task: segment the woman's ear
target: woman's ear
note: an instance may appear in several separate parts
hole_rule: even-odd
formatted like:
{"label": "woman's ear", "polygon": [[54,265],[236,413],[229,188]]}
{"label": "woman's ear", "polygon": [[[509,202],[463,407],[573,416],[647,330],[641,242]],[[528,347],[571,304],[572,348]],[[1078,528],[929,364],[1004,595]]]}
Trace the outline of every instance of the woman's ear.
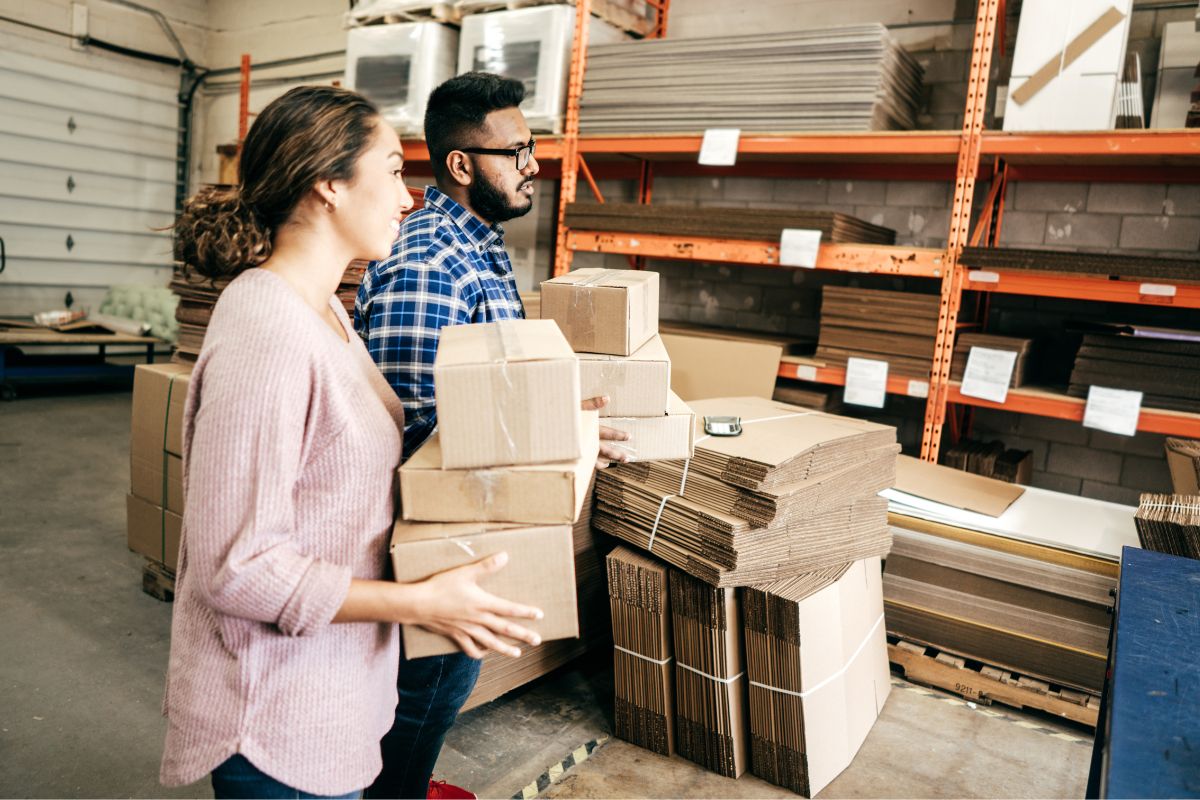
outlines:
{"label": "woman's ear", "polygon": [[323,180],[316,183],[313,190],[319,203],[328,211],[336,210],[338,203],[340,193],[337,181],[329,180]]}
{"label": "woman's ear", "polygon": [[473,180],[473,164],[463,151],[453,150],[446,157],[446,165],[448,174],[454,182],[462,186],[469,186]]}

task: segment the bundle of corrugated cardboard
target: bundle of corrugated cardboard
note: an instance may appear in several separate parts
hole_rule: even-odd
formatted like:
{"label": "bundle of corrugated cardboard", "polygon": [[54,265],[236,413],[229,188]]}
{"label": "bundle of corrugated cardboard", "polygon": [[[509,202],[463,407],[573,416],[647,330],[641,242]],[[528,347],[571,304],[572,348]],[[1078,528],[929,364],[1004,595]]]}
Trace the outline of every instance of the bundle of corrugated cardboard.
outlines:
{"label": "bundle of corrugated cardboard", "polygon": [[1174,494],[1200,494],[1200,440],[1187,440],[1172,437],[1165,440],[1166,457],[1171,476]]}
{"label": "bundle of corrugated cardboard", "polygon": [[[887,552],[890,542],[886,521],[886,503],[875,495],[892,484],[898,447],[893,427],[830,415],[759,398],[729,398],[694,402],[698,418],[696,456],[688,462],[620,465],[597,474],[596,526],[656,555],[677,567],[716,586],[746,586]],[[703,416],[740,416],[743,433],[735,437],[711,436],[703,433]]]}
{"label": "bundle of corrugated cardboard", "polygon": [[951,369],[951,380],[962,381],[970,354],[971,348],[978,347],[1017,353],[1009,386],[1015,388],[1025,384],[1030,353],[1033,345],[1033,340],[1025,338],[966,332],[958,335],[955,344]]}
{"label": "bundle of corrugated cardboard", "polygon": [[927,378],[931,369],[939,312],[939,297],[935,295],[829,286],[823,287],[818,345],[815,358],[831,365],[844,366],[852,356],[888,362],[890,373],[916,378]]}
{"label": "bundle of corrugated cardboard", "polygon": [[1140,326],[1108,326],[1113,333],[1090,333],[1085,335],[1076,357],[1068,391],[1072,396],[1087,397],[1091,385],[1143,392],[1143,406],[1157,408],[1195,412],[1200,411],[1200,330],[1169,329]]}
{"label": "bundle of corrugated cardboard", "polygon": [[1135,519],[1142,548],[1195,559],[1200,557],[1200,495],[1156,494],[1147,493],[1141,495]]}

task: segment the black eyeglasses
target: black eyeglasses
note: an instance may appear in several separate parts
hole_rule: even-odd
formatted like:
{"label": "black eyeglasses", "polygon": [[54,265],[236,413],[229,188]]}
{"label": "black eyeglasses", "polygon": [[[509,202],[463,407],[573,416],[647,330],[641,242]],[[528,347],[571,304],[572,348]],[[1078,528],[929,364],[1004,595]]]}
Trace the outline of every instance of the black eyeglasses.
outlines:
{"label": "black eyeglasses", "polygon": [[458,148],[463,152],[472,154],[503,155],[514,157],[517,171],[523,171],[528,165],[535,152],[536,140],[532,138],[529,143],[520,148],[510,149],[484,148],[477,147],[465,148]]}

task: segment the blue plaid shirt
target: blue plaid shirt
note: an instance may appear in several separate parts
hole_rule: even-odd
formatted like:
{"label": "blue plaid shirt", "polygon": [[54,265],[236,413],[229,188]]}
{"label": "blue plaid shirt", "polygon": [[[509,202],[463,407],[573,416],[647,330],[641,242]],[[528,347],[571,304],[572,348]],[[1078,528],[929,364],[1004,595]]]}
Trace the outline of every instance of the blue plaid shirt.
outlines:
{"label": "blue plaid shirt", "polygon": [[404,457],[415,451],[437,427],[433,368],[441,328],[446,325],[491,322],[504,319],[524,318],[524,308],[517,291],[509,257],[503,247],[503,230],[498,224],[490,227],[435,187],[427,186],[424,195],[424,207],[405,218],[389,258],[369,264],[355,301],[355,328],[375,361],[405,407]]}

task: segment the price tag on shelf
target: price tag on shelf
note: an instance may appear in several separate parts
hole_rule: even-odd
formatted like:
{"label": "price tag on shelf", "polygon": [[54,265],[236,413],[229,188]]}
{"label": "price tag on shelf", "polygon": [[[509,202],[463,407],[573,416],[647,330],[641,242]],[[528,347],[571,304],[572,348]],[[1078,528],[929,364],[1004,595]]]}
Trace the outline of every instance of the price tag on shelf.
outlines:
{"label": "price tag on shelf", "polygon": [[844,401],[849,404],[880,408],[884,406],[886,398],[888,367],[888,362],[879,360],[850,357],[847,362]]}
{"label": "price tag on shelf", "polygon": [[785,228],[781,234],[779,257],[780,266],[791,266],[811,269],[815,267],[822,234],[820,230]]}
{"label": "price tag on shelf", "polygon": [[1083,426],[1121,435],[1132,436],[1136,433],[1143,396],[1143,392],[1115,389],[1094,385],[1089,388],[1083,422]]}
{"label": "price tag on shelf", "polygon": [[733,166],[736,162],[740,136],[740,128],[710,128],[705,131],[698,159],[698,163],[702,165],[719,166]]}
{"label": "price tag on shelf", "polygon": [[998,273],[990,271],[978,270],[969,270],[967,273],[967,280],[971,282],[982,283],[999,283],[1000,277]]}
{"label": "price tag on shelf", "polygon": [[817,367],[810,365],[796,365],[796,379],[807,381],[817,381]]}
{"label": "price tag on shelf", "polygon": [[969,353],[961,388],[962,395],[984,399],[997,403],[1005,403],[1017,355],[1017,352],[972,346]]}
{"label": "price tag on shelf", "polygon": [[909,379],[908,384],[907,396],[917,398],[927,398],[929,393],[929,383],[926,381]]}
{"label": "price tag on shelf", "polygon": [[1175,285],[1148,283],[1141,283],[1139,289],[1139,294],[1147,296],[1166,297],[1168,298],[1176,296],[1177,291]]}

